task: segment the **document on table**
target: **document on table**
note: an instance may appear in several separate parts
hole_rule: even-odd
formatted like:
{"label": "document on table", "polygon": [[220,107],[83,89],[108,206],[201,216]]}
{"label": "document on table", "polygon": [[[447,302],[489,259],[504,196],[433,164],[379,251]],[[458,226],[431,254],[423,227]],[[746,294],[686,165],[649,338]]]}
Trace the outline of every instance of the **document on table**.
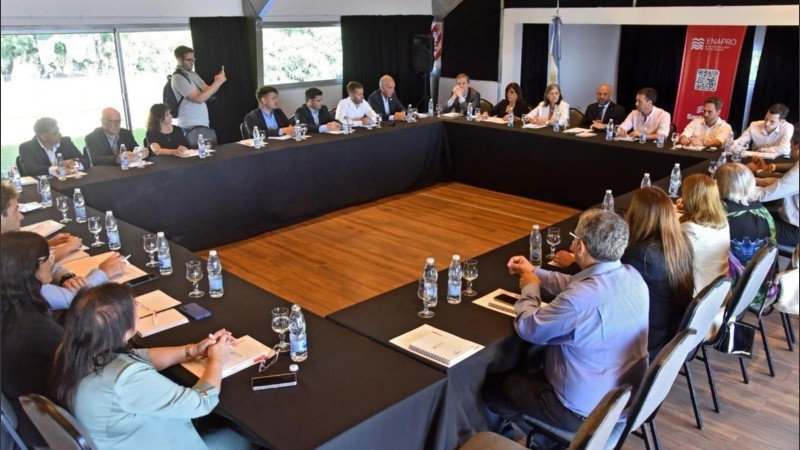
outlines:
{"label": "document on table", "polygon": [[[182,158],[199,157],[199,151],[196,149],[188,149],[182,154],[176,154],[176,156],[178,156]],[[211,154],[215,152],[215,150],[211,149],[207,149],[207,153]]]}
{"label": "document on table", "polygon": [[42,207],[40,202],[29,202],[27,203],[23,203],[19,204],[20,208],[20,212],[24,213],[43,208]]}
{"label": "document on table", "polygon": [[146,166],[154,164],[155,163],[145,160],[141,160],[143,161],[137,161],[129,164],[130,167],[139,168],[143,168]]}
{"label": "document on table", "polygon": [[173,308],[181,304],[181,302],[171,297],[160,290],[157,290],[135,297],[135,303],[137,307],[137,315],[140,319],[150,315],[154,312],[159,312]]}
{"label": "document on table", "polygon": [[408,350],[425,358],[443,365],[449,368],[481,350],[484,346],[446,332],[426,324],[393,339],[389,342]]}
{"label": "document on table", "polygon": [[482,119],[482,121],[499,124],[507,124],[507,120],[505,120],[499,117],[495,117],[491,116],[493,117],[489,117]]}
{"label": "document on table", "polygon": [[[236,373],[260,362],[265,359],[271,358],[274,354],[274,350],[258,341],[248,335],[246,335],[236,340],[236,344],[231,347],[232,356],[223,368],[222,375],[223,378]],[[180,364],[185,368],[199,378],[205,372],[206,366],[206,357],[193,360]]]}
{"label": "document on table", "polygon": [[73,173],[66,176],[66,178],[71,179],[73,178],[78,179],[82,178],[82,177],[87,175],[87,173],[79,171],[74,173]]}
{"label": "document on table", "polygon": [[338,135],[339,134],[343,134],[342,130],[328,130],[324,132],[328,134],[334,134]]}
{"label": "document on table", "polygon": [[544,128],[549,126],[545,124],[537,124],[529,123],[524,125],[523,124],[523,128],[534,129],[539,129]]}
{"label": "document on table", "polygon": [[629,142],[638,141],[638,138],[631,137],[627,136],[616,136],[615,138],[614,136],[614,141],[622,141]]}
{"label": "document on table", "polygon": [[759,157],[763,159],[766,159],[771,160],[776,159],[779,155],[775,153],[770,153],[754,151],[745,151],[741,154],[746,157]]}
{"label": "document on table", "polygon": [[692,151],[703,151],[706,147],[702,145],[676,145],[675,148],[680,149],[682,149]]}
{"label": "document on table", "polygon": [[565,130],[564,133],[571,134],[578,134],[578,135],[582,133],[591,132],[591,130],[589,129],[579,127],[576,127]]}
{"label": "document on table", "polygon": [[585,131],[587,132],[583,132],[576,134],[576,136],[585,138],[597,136],[597,133],[596,133],[589,131]]}
{"label": "document on table", "polygon": [[40,222],[23,227],[20,228],[20,232],[21,231],[33,232],[41,236],[46,237],[50,235],[63,228],[65,225],[60,223],[53,220],[46,220],[41,222]]}
{"label": "document on table", "polygon": [[136,332],[139,337],[146,337],[157,333],[189,322],[188,318],[175,309],[168,309],[164,311],[154,314],[150,313],[144,318],[140,318],[136,323]]}
{"label": "document on table", "polygon": [[520,295],[503,289],[497,289],[473,301],[472,303],[486,308],[512,317],[516,317],[513,305],[508,304],[502,301],[494,299],[495,297],[501,294],[506,294],[518,299]]}
{"label": "document on table", "polygon": [[[93,269],[97,268],[101,262],[108,258],[114,252],[106,252],[101,254],[68,262],[62,265],[65,269],[79,276],[85,276]],[[132,264],[126,262],[123,272],[109,280],[117,283],[122,283],[147,274],[144,271]]]}
{"label": "document on table", "polygon": [[444,113],[443,112],[442,117],[447,118],[457,118],[463,116],[463,114],[456,112],[450,112],[448,113]]}
{"label": "document on table", "polygon": [[292,136],[287,134],[285,134],[281,136],[269,136],[268,139],[277,140],[288,140],[292,138]]}

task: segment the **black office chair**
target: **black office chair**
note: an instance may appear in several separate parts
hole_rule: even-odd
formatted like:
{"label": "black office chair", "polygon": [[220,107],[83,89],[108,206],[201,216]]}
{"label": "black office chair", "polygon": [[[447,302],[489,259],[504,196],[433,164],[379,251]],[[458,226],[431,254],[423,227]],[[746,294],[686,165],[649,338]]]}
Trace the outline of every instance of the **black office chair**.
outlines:
{"label": "black office chair", "polygon": [[486,100],[482,98],[480,100],[480,108],[481,112],[489,112],[493,107],[492,103],[491,103]]}
{"label": "black office chair", "polygon": [[17,420],[16,414],[9,399],[3,394],[0,397],[1,404],[0,415],[0,421],[4,429],[11,437],[16,445],[21,449],[26,449],[27,447],[17,432],[18,421]]}
{"label": "black office chair", "polygon": [[583,120],[584,114],[583,112],[575,108],[569,108],[569,122],[572,127],[578,127],[582,120]]}
{"label": "black office chair", "polygon": [[459,447],[459,450],[525,450],[527,448],[514,441],[498,434],[487,431],[481,431],[472,436],[463,446]]}
{"label": "black office chair", "polygon": [[93,450],[97,448],[89,436],[75,418],[67,411],[40,394],[30,394],[19,398],[24,410],[36,427],[50,448],[54,449],[75,450]]}
{"label": "black office chair", "polygon": [[82,152],[84,157],[89,164],[88,167],[93,167],[94,165],[90,154],[87,147],[83,147],[83,148]]}
{"label": "black office chair", "polygon": [[239,127],[241,136],[242,136],[243,141],[244,139],[248,139],[251,137],[250,133],[245,124],[245,122],[242,122]]}
{"label": "black office chair", "polygon": [[22,160],[21,155],[17,155],[15,161],[15,163],[19,172],[21,176],[26,176],[28,175],[27,171],[26,171]]}

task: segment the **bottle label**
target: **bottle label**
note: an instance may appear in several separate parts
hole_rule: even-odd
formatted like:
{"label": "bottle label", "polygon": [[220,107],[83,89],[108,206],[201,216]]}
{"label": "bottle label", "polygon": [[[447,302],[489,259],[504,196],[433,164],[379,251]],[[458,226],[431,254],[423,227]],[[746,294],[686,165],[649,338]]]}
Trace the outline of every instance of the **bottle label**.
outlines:
{"label": "bottle label", "polygon": [[438,296],[438,287],[436,283],[432,282],[426,282],[425,284],[428,297],[432,301],[436,300]]}
{"label": "bottle label", "polygon": [[120,246],[120,239],[119,232],[116,230],[111,230],[107,228],[107,236],[109,243],[109,248],[114,247],[119,248]]}
{"label": "bottle label", "polygon": [[213,291],[219,291],[223,290],[223,280],[221,275],[209,275],[209,289]]}
{"label": "bottle label", "polygon": [[307,342],[306,333],[297,333],[299,334],[290,333],[290,344],[292,353],[305,353],[307,350]]}
{"label": "bottle label", "polygon": [[52,203],[52,196],[51,192],[48,188],[47,190],[41,192],[42,202],[42,204],[48,205]]}
{"label": "bottle label", "polygon": [[86,211],[85,206],[80,206],[76,205],[75,208],[76,219],[78,222],[85,221],[86,217]]}
{"label": "bottle label", "polygon": [[158,259],[159,264],[159,268],[162,270],[170,269],[172,268],[171,259],[170,255],[168,253],[167,255],[159,254]]}
{"label": "bottle label", "polygon": [[457,280],[450,280],[448,283],[448,297],[454,298],[461,296],[461,289],[462,285],[460,280],[456,281]]}

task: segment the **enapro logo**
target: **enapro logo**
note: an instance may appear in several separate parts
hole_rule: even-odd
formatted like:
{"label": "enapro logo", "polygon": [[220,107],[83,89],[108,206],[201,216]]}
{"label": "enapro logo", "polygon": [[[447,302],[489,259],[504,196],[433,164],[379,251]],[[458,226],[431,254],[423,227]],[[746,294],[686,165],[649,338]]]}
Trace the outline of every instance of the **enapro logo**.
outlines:
{"label": "enapro logo", "polygon": [[691,42],[691,50],[704,50],[705,40],[704,38],[697,37],[699,38],[693,38]]}

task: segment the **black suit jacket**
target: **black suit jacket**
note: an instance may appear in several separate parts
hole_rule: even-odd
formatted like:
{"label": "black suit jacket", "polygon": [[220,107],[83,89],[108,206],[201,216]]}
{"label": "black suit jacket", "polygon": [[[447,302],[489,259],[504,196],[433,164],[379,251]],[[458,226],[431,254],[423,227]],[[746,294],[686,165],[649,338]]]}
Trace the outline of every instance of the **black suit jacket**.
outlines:
{"label": "black suit jacket", "polygon": [[[480,108],[480,95],[478,91],[470,87],[464,103],[459,103],[457,99],[450,108],[445,106],[444,111],[445,113],[452,112],[456,112],[466,114],[467,108],[470,103],[473,105],[473,108]],[[452,96],[452,93],[449,95]]]}
{"label": "black suit jacket", "polygon": [[319,111],[319,124],[315,124],[310,110],[306,104],[304,104],[295,110],[295,119],[299,121],[302,124],[306,124],[310,132],[319,132],[320,125],[325,125],[330,122],[335,121],[334,117],[331,116],[328,107],[324,105],[322,105]]}
{"label": "black suit jacket", "polygon": [[263,136],[267,137],[272,136],[279,136],[279,129],[286,127],[290,125],[288,118],[280,108],[275,109],[273,113],[277,122],[278,128],[273,130],[268,129],[260,108],[256,108],[250,112],[245,116],[244,121],[247,130],[252,138],[252,131],[254,126],[257,126],[261,131]]}
{"label": "black suit jacket", "polygon": [[[33,139],[24,143],[19,145],[19,154],[21,158],[25,173],[30,176],[47,175],[51,164],[46,152],[41,146],[34,135]],[[86,167],[88,167],[88,163],[73,143],[69,137],[62,137],[59,148],[56,153],[60,153],[65,160],[78,160]]]}
{"label": "black suit jacket", "polygon": [[[92,163],[94,165],[117,165],[116,157],[118,150],[112,149],[102,127],[98,127],[85,137],[85,144]],[[139,145],[133,136],[132,132],[128,129],[120,128],[119,132],[118,145],[124,144],[129,152]]]}
{"label": "black suit jacket", "polygon": [[397,97],[396,95],[388,99],[389,107],[388,111],[384,108],[384,104],[382,94],[379,90],[375,90],[368,98],[368,102],[375,112],[381,114],[383,121],[388,121],[390,116],[399,111],[404,111],[405,108],[402,103]]}
{"label": "black suit jacket", "polygon": [[[488,115],[491,116],[504,117],[506,114],[506,109],[509,103],[506,99],[503,99],[489,111],[488,110]],[[529,112],[530,112],[530,106],[523,99],[518,99],[515,105],[514,110],[514,114],[518,119]]]}
{"label": "black suit jacket", "polygon": [[[605,111],[602,121],[606,125],[610,119],[614,120],[615,124],[620,124],[626,119],[626,111],[624,107],[613,102],[610,102]],[[590,128],[594,120],[597,120],[599,106],[598,103],[593,103],[588,106],[579,127],[586,128]]]}

